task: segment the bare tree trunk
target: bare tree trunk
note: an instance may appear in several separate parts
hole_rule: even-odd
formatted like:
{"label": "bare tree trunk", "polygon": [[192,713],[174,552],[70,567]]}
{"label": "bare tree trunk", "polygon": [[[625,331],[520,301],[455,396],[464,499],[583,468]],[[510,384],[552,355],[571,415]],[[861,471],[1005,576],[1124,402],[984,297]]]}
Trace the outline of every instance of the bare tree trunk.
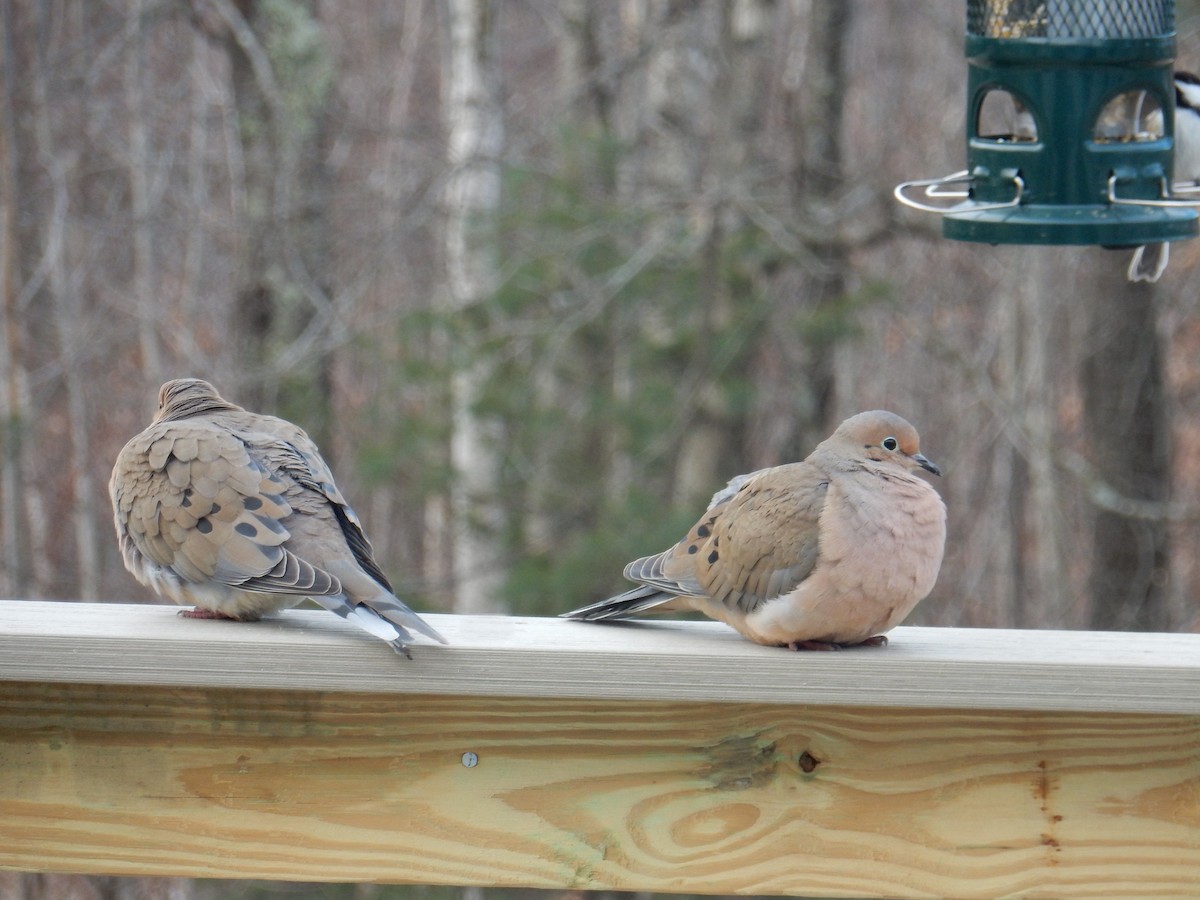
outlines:
{"label": "bare tree trunk", "polygon": [[128,168],[132,222],[133,271],[132,290],[142,370],[148,382],[156,386],[166,378],[157,326],[162,306],[156,285],[151,190],[150,180],[154,169],[150,156],[149,130],[147,121],[144,22],[146,11],[145,0],[129,0],[126,16],[126,48],[124,82],[129,145]]}
{"label": "bare tree trunk", "polygon": [[[1062,277],[1059,252],[1049,248],[1032,248],[1020,250],[1020,277],[1013,279],[1015,327],[1008,335],[1012,382],[1008,384],[1008,406],[1027,442],[1023,459],[1015,465],[1014,493],[1023,499],[1023,525],[1011,538],[1018,542],[1012,594],[1013,621],[1019,628],[1060,623],[1049,610],[1062,610],[1069,606],[1070,596],[1062,538],[1066,524],[1060,478],[1053,452],[1060,442],[1057,418],[1061,374],[1054,362],[1062,357],[1055,350],[1063,336],[1057,317],[1059,292],[1053,288]],[[1037,604],[1043,610],[1040,621],[1033,609]]]}
{"label": "bare tree trunk", "polygon": [[[645,156],[649,153],[646,121],[650,116],[650,65],[636,67],[620,81],[610,112],[611,127],[619,141],[627,147],[618,163],[613,190],[620,203],[632,206],[638,203],[647,181]],[[640,329],[638,309],[617,303],[608,325],[607,367],[611,372],[609,388],[616,410],[631,409],[636,388],[633,355]],[[613,427],[603,434],[604,496],[620,499],[628,495],[635,481],[635,466],[627,434],[624,429]],[[638,58],[646,52],[653,38],[652,5],[648,0],[621,0],[619,12],[619,53],[626,59]]]}
{"label": "bare tree trunk", "polygon": [[276,398],[260,378],[269,356],[270,340],[277,324],[277,301],[274,286],[268,276],[275,253],[276,232],[272,214],[277,200],[277,130],[266,94],[275,89],[273,72],[253,26],[256,6],[248,6],[245,14],[229,0],[217,0],[215,7],[222,13],[227,30],[226,44],[231,60],[231,85],[234,102],[234,126],[233,179],[234,214],[240,228],[233,320],[237,359],[241,362],[241,371],[233,373],[241,403],[251,407],[273,405]]}
{"label": "bare tree trunk", "polygon": [[[67,253],[70,207],[70,151],[58,148],[52,133],[48,73],[43,59],[34,83],[35,99],[36,141],[39,159],[49,172],[53,199],[43,231],[45,284],[58,341],[60,358],[63,362],[63,383],[67,399],[69,455],[70,465],[67,475],[71,486],[72,524],[75,544],[74,565],[67,569],[75,574],[71,595],[87,602],[98,597],[99,574],[99,553],[96,531],[98,520],[97,488],[92,473],[89,404],[87,396],[88,373],[84,371],[88,324],[80,291],[80,277],[70,277]],[[37,572],[42,594],[49,588],[53,577],[51,571]]]}
{"label": "bare tree trunk", "polygon": [[741,162],[750,156],[747,149],[761,132],[763,124],[754,111],[752,77],[738,78],[739,74],[758,70],[754,60],[763,55],[764,27],[735,32],[735,4],[718,4],[710,44],[706,46],[715,74],[705,98],[699,98],[693,117],[704,124],[703,140],[706,146],[698,174],[692,213],[700,241],[696,318],[701,320],[694,354],[701,364],[695,378],[704,385],[695,399],[696,414],[681,438],[675,474],[674,503],[684,509],[706,503],[716,486],[731,474],[721,469],[734,433],[733,416],[706,364],[713,359],[718,332],[731,320],[730,301],[721,270],[727,237],[726,228],[730,204],[726,186],[736,183]]}
{"label": "bare tree trunk", "polygon": [[324,31],[315,14],[315,0],[297,0],[286,5],[239,4],[229,0],[212,0],[206,5],[229,53],[236,121],[228,128],[233,134],[230,171],[235,219],[240,222],[233,329],[245,384],[235,388],[246,405],[279,409],[280,395],[303,392],[309,413],[306,423],[320,441],[330,413],[331,374],[328,354],[342,323],[323,278],[328,269],[329,213],[326,155],[326,100],[334,75]]}
{"label": "bare tree trunk", "polygon": [[[43,253],[25,282],[18,253],[22,238],[17,217],[22,201],[18,161],[22,119],[17,114],[21,100],[36,105],[36,98],[19,98],[19,87],[16,81],[19,61],[40,74],[44,69],[42,45],[30,50],[30,45],[18,52],[16,12],[7,1],[3,8],[5,172],[4,299],[0,372],[3,378],[3,469],[0,487],[4,495],[5,558],[8,581],[14,594],[47,595],[53,580],[52,562],[46,550],[47,518],[43,487],[38,478],[34,425],[36,416],[29,379],[28,346],[32,299],[46,282],[49,257]],[[36,144],[37,118],[47,111],[34,108],[33,134],[25,140]]]}
{"label": "bare tree trunk", "polygon": [[[996,576],[990,585],[992,601],[985,611],[995,619],[978,621],[979,625],[1020,627],[1028,624],[1026,617],[1036,580],[1028,576],[1024,548],[1029,543],[1026,512],[1029,490],[1029,467],[1026,454],[1019,452],[1012,433],[1022,434],[1023,422],[1010,421],[994,451],[992,489],[980,498],[992,516],[991,534],[1005,535],[999,540],[991,540],[977,548],[974,555],[981,557],[986,552],[991,558]],[[989,368],[1002,404],[996,415],[1007,420],[1017,416],[1027,403],[1035,403],[1046,393],[1046,386],[1040,384],[1032,397],[1027,397],[1021,382],[1024,346],[1029,339],[1038,340],[1039,336],[1022,329],[1024,304],[1006,294],[996,298],[986,328],[995,338],[996,350]]]}
{"label": "bare tree trunk", "polygon": [[[498,72],[494,47],[494,5],[488,0],[446,0],[449,41],[444,106],[449,159],[453,167],[445,187],[445,251],[449,287],[448,312],[460,315],[486,300],[494,289],[496,274],[486,225],[499,204],[500,188],[499,155],[503,145],[503,122],[497,94]],[[497,422],[479,411],[477,404],[489,377],[489,364],[481,353],[471,352],[468,359],[457,358],[451,389],[451,457],[455,474],[451,502],[454,542],[455,610],[463,613],[497,612],[499,591],[507,569],[502,544],[503,513],[495,494],[499,479],[498,455],[501,438]]]}
{"label": "bare tree trunk", "polygon": [[[667,248],[683,254],[699,273],[684,323],[671,322],[671,304],[617,303],[609,319],[608,358],[601,364],[612,372],[611,389],[615,409],[633,412],[642,383],[638,366],[639,348],[653,347],[678,324],[693,337],[687,361],[664,361],[664,365],[679,368],[678,405],[662,423],[652,454],[671,459],[671,503],[690,508],[709,497],[726,461],[732,434],[731,414],[711,365],[713,348],[722,322],[730,318],[722,269],[736,168],[746,157],[745,148],[761,124],[736,88],[743,64],[758,70],[750,52],[753,40],[734,42],[731,9],[727,4],[656,4],[627,0],[620,9],[621,67],[627,67],[612,98],[597,78],[585,95],[597,115],[611,120],[618,139],[628,148],[618,163],[614,189],[618,204],[630,210],[656,208],[674,213],[649,217],[626,242],[632,258],[647,251],[653,265]],[[633,443],[618,419],[606,434],[606,497],[626,498],[639,481]],[[576,58],[595,57],[594,40],[582,40]]]}
{"label": "bare tree trunk", "polygon": [[18,171],[16,138],[17,102],[15,75],[14,16],[10,0],[0,0],[3,64],[0,74],[3,79],[3,119],[0,135],[2,194],[0,229],[0,272],[3,294],[0,307],[0,423],[3,429],[0,440],[0,529],[3,533],[3,564],[0,568],[0,591],[6,596],[21,596],[27,589],[21,539],[23,518],[21,494],[24,429],[28,413],[26,402],[26,378],[21,359],[21,319],[18,307],[18,252],[17,247]]}
{"label": "bare tree trunk", "polygon": [[[192,36],[192,50],[188,67],[191,108],[191,120],[188,132],[186,194],[190,215],[199,223],[188,231],[181,266],[179,311],[184,321],[195,321],[213,306],[212,297],[206,305],[202,300],[204,293],[203,265],[207,255],[207,228],[201,225],[210,193],[208,169],[205,159],[213,124],[210,112],[213,91],[211,75],[206,71],[209,63],[207,51],[209,38],[198,28]],[[178,337],[178,352],[192,366],[198,366],[203,357],[196,340],[195,331],[189,330]],[[204,371],[197,367],[188,371]],[[228,360],[217,360],[220,365]]]}
{"label": "bare tree trunk", "polygon": [[[1123,496],[1162,503],[1171,498],[1170,420],[1163,371],[1163,353],[1157,328],[1154,286],[1128,283],[1122,275],[1126,259],[1114,253],[1096,260],[1101,272],[1087,305],[1089,354],[1083,365],[1084,421],[1087,448],[1098,477]],[[1171,627],[1168,600],[1169,544],[1167,523],[1163,520],[1133,519],[1105,509],[1096,509],[1092,535],[1094,555],[1089,581],[1092,606],[1091,627],[1103,630],[1165,631]]]}
{"label": "bare tree trunk", "polygon": [[806,239],[799,251],[806,259],[790,266],[779,277],[770,277],[773,309],[758,350],[755,376],[757,400],[749,423],[748,450],[755,469],[802,458],[830,425],[833,384],[833,342],[817,328],[805,334],[806,323],[819,319],[844,298],[849,260],[846,244],[840,233],[839,206],[843,189],[843,110],[849,83],[843,53],[852,18],[852,5],[844,0],[813,0],[808,9],[807,27],[795,29],[805,42],[804,49],[795,51],[805,63],[794,86],[785,83],[783,100],[786,128],[795,136],[790,184],[792,202],[805,234],[828,236]]}

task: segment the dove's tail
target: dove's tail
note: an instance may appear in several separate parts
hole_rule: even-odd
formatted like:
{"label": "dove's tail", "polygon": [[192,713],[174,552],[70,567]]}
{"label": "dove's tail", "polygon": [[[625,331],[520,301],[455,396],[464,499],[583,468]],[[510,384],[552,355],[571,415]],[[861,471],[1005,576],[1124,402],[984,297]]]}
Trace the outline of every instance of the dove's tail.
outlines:
{"label": "dove's tail", "polygon": [[447,640],[404,603],[391,593],[382,593],[365,600],[363,606],[382,617],[389,623],[403,630],[408,629],[418,632],[433,640],[446,645]]}
{"label": "dove's tail", "polygon": [[370,603],[356,603],[342,594],[312,597],[315,602],[377,637],[390,643],[397,652],[409,657],[408,649],[412,636],[407,629],[409,628],[443,644],[448,643],[446,639],[424,621],[406,605],[390,594],[384,594],[371,598]]}
{"label": "dove's tail", "polygon": [[584,621],[601,621],[625,619],[642,614],[656,614],[689,609],[678,595],[665,592],[655,587],[642,585],[616,596],[560,615],[559,617]]}

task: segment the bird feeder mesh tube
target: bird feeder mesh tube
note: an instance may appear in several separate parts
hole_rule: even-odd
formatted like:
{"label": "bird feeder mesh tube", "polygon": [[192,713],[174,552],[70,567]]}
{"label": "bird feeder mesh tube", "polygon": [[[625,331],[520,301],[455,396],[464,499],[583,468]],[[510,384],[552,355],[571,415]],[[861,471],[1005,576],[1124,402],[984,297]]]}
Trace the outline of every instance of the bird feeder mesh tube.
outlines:
{"label": "bird feeder mesh tube", "polygon": [[1174,0],[967,0],[967,33],[974,36],[1005,39],[1118,39],[1160,37],[1174,32]]}

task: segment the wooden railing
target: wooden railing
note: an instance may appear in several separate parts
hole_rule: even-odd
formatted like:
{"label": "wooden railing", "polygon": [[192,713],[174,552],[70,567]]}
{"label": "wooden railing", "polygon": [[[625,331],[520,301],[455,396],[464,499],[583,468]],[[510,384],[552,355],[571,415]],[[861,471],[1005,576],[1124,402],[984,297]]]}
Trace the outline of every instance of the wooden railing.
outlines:
{"label": "wooden railing", "polygon": [[1084,896],[1157,897],[1200,894],[1200,636],[900,627],[887,648],[797,654],[753,645],[716,623],[667,622],[610,626],[531,618],[429,616],[451,646],[415,645],[410,661],[323,611],[291,611],[257,624],[183,620],[168,606],[0,601],[0,868],[41,871],[720,893],[911,897]]}

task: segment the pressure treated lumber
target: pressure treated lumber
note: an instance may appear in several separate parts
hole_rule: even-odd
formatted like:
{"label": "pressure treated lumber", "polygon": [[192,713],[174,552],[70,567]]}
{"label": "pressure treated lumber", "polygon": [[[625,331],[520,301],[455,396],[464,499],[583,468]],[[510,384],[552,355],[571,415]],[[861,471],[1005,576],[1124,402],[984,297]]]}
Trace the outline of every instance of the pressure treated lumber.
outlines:
{"label": "pressure treated lumber", "polygon": [[548,619],[429,616],[451,646],[416,645],[410,661],[323,611],[291,611],[257,624],[182,620],[167,606],[0,601],[0,870],[715,893],[909,897],[1194,897],[1200,874],[1200,636],[900,628],[889,647],[800,654],[751,644],[718,623],[668,622],[610,627]]}
{"label": "pressure treated lumber", "polygon": [[719,622],[662,621],[605,625],[541,618],[429,615],[427,620],[450,640],[450,647],[414,644],[410,661],[397,656],[387,646],[322,610],[289,610],[258,624],[180,619],[174,606],[0,600],[0,680],[141,685],[279,688],[301,690],[599,699],[743,702],[924,708],[998,709],[1200,714],[1200,634],[1142,634],[900,627],[886,648],[859,648],[833,653],[795,653],[751,644]]}
{"label": "pressure treated lumber", "polygon": [[45,871],[760,894],[993,897],[1006,896],[1166,897],[1194,895],[1200,864],[1200,728],[1195,718],[1178,716],[618,701],[52,684],[0,683],[0,867]]}

